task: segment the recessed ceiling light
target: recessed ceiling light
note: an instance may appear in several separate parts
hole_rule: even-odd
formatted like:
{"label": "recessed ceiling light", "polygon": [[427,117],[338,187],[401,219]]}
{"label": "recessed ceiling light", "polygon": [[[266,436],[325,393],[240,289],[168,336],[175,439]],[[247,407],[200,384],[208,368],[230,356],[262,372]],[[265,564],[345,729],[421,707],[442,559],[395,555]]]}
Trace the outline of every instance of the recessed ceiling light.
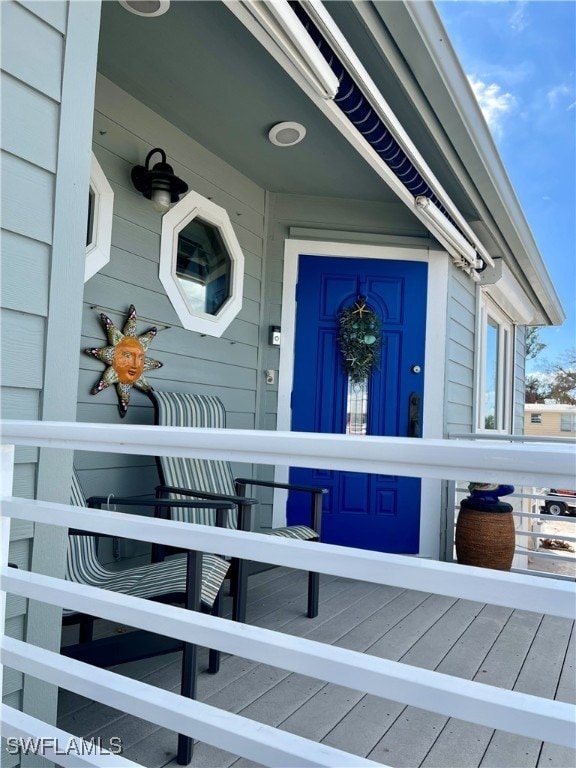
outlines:
{"label": "recessed ceiling light", "polygon": [[167,12],[170,6],[170,0],[119,0],[120,5],[128,11],[138,16],[153,17],[159,16]]}
{"label": "recessed ceiling light", "polygon": [[304,126],[295,122],[281,122],[272,127],[268,135],[269,139],[274,145],[282,147],[292,146],[303,140],[306,134],[306,130]]}

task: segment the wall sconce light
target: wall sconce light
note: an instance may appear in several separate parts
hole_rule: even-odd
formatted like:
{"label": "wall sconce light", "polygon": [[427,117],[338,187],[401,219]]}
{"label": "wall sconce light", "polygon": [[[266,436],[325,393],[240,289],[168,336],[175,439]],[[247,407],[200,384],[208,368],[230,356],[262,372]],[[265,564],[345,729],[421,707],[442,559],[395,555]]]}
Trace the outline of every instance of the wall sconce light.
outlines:
{"label": "wall sconce light", "polygon": [[[131,173],[132,182],[137,190],[142,193],[144,197],[151,200],[154,209],[163,214],[170,209],[171,204],[178,201],[180,196],[188,190],[188,185],[174,174],[173,168],[166,161],[166,154],[161,148],[154,148],[146,155],[145,166],[134,166]],[[150,160],[155,153],[160,153],[162,160],[150,168]]]}

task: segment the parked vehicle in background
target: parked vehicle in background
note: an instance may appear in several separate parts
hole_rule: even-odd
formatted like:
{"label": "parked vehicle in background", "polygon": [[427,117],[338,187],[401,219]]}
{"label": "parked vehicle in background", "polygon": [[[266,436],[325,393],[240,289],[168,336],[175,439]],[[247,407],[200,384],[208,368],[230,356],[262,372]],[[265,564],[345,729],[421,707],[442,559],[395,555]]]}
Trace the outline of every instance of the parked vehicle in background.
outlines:
{"label": "parked vehicle in background", "polygon": [[576,491],[563,489],[550,489],[548,496],[557,496],[558,498],[546,500],[542,511],[547,514],[558,516],[566,515],[569,516],[576,516]]}

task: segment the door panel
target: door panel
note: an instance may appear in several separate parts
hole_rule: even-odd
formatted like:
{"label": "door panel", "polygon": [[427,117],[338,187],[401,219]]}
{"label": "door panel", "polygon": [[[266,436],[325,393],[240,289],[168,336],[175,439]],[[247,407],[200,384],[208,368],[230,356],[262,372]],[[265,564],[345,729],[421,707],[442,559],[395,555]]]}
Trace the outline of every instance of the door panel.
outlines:
{"label": "door panel", "polygon": [[[414,414],[410,409],[410,397],[415,393],[423,398],[427,270],[426,263],[367,259],[322,257],[302,255],[299,260],[292,411],[292,430],[363,435],[409,435]],[[294,468],[289,475],[292,483],[327,486],[329,494],[324,497],[322,542],[332,543],[391,552],[417,553],[419,542],[420,479]],[[349,415],[349,382],[342,366],[338,340],[340,311],[354,303],[359,295],[366,296],[368,305],[381,317],[383,334],[380,363],[368,381],[367,396],[362,392],[356,398],[367,403],[366,416]],[[307,522],[309,512],[302,494],[290,494],[288,500],[288,521],[290,525]],[[414,365],[421,366],[419,375],[411,372]]]}

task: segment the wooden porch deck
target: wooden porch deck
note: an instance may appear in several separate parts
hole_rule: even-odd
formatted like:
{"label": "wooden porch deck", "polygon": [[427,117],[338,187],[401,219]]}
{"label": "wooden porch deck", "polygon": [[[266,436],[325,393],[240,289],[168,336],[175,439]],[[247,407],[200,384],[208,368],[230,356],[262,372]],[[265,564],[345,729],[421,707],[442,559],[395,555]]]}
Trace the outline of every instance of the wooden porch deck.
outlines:
{"label": "wooden porch deck", "polygon": [[[326,576],[322,577],[320,615],[314,621],[305,617],[306,573],[277,567],[249,577],[248,623],[493,685],[574,703],[576,687],[574,622],[462,600]],[[576,751],[490,729],[449,718],[233,656],[224,656],[219,674],[207,674],[207,651],[201,650],[198,697],[201,701],[397,768],[575,768]],[[105,706],[61,690],[58,726],[78,736],[103,738],[104,747],[111,736],[122,738],[124,756],[149,768],[175,765],[176,734]],[[117,667],[118,672],[178,692],[180,679],[179,653]],[[191,767],[246,768],[256,764],[203,743],[197,743]],[[225,615],[229,614],[231,599],[226,598]]]}

